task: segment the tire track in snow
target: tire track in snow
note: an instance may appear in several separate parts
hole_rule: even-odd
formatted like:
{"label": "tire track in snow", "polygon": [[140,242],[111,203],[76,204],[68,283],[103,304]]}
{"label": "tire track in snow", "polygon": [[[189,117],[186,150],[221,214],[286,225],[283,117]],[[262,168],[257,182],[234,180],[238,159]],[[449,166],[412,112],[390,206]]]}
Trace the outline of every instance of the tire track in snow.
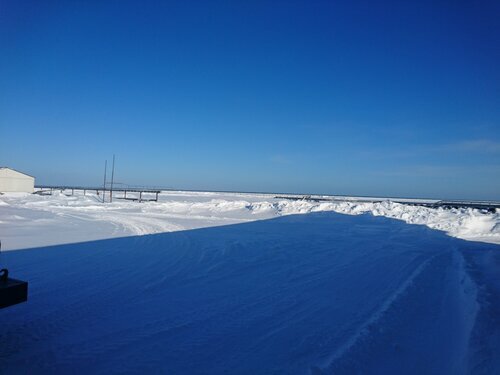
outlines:
{"label": "tire track in snow", "polygon": [[327,371],[337,359],[341,358],[345,353],[357,343],[359,339],[368,333],[368,327],[377,322],[393,304],[406,290],[428,265],[432,261],[439,255],[435,255],[424,261],[418,266],[414,270],[410,275],[380,306],[365,322],[361,324],[351,337],[346,340],[344,344],[339,347],[326,359],[318,367],[314,366],[312,369],[314,374],[319,370],[320,372]]}

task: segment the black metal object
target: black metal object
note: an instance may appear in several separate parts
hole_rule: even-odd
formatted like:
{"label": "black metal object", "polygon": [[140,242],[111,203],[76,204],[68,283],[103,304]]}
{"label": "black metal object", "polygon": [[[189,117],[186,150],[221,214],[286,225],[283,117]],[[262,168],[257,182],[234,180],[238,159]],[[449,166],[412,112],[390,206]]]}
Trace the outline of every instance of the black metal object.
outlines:
{"label": "black metal object", "polygon": [[2,269],[0,272],[0,309],[7,307],[27,301],[28,291],[28,283],[24,281],[8,278],[8,269]]}
{"label": "black metal object", "polygon": [[[28,283],[24,281],[9,278],[9,271],[6,269],[0,269],[0,309],[7,307],[27,301],[28,291]],[[0,253],[1,251],[1,241],[0,243]]]}

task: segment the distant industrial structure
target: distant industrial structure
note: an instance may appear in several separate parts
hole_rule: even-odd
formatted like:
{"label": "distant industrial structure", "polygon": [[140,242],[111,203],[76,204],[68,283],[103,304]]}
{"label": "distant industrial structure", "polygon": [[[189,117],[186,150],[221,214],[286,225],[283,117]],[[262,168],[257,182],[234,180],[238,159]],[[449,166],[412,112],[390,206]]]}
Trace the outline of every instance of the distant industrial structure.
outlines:
{"label": "distant industrial structure", "polygon": [[21,192],[32,193],[34,192],[35,178],[29,175],[7,167],[0,167],[0,193],[7,192]]}
{"label": "distant industrial structure", "polygon": [[[52,195],[54,191],[59,191],[67,196],[71,196],[74,195],[75,191],[83,191],[83,196],[88,192],[95,191],[98,196],[101,195],[104,199],[104,195],[107,193],[113,194],[114,199],[119,199],[142,202],[146,202],[153,201],[158,202],[158,195],[162,192],[161,190],[137,187],[115,188],[111,191],[109,188],[101,187],[94,187],[54,185],[37,185],[36,188],[35,194],[40,195]],[[115,196],[116,191],[117,192],[123,193],[122,196]],[[154,194],[154,198],[151,196]]]}

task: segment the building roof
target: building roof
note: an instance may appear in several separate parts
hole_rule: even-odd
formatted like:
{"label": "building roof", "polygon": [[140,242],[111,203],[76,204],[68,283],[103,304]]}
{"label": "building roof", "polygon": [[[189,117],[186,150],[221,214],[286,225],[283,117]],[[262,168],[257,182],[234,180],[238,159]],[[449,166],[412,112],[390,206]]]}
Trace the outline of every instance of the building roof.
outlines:
{"label": "building roof", "polygon": [[11,170],[29,177],[35,178],[34,176],[27,174],[23,172],[17,170],[13,168],[7,167],[0,167],[0,170],[5,169]]}

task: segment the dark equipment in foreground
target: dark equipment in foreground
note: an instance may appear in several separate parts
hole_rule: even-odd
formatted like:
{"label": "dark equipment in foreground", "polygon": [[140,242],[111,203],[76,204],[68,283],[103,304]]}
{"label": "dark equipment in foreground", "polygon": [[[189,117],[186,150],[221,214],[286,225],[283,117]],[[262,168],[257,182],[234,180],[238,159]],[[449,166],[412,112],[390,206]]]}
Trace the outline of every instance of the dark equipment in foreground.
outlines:
{"label": "dark equipment in foreground", "polygon": [[28,284],[27,282],[9,278],[8,275],[8,270],[2,269],[0,272],[0,309],[7,307],[27,301],[28,288]]}
{"label": "dark equipment in foreground", "polygon": [[[24,281],[9,278],[9,273],[7,269],[0,269],[0,309],[7,307],[27,301],[28,289],[28,283]],[[1,248],[1,241],[0,243],[0,250]]]}

